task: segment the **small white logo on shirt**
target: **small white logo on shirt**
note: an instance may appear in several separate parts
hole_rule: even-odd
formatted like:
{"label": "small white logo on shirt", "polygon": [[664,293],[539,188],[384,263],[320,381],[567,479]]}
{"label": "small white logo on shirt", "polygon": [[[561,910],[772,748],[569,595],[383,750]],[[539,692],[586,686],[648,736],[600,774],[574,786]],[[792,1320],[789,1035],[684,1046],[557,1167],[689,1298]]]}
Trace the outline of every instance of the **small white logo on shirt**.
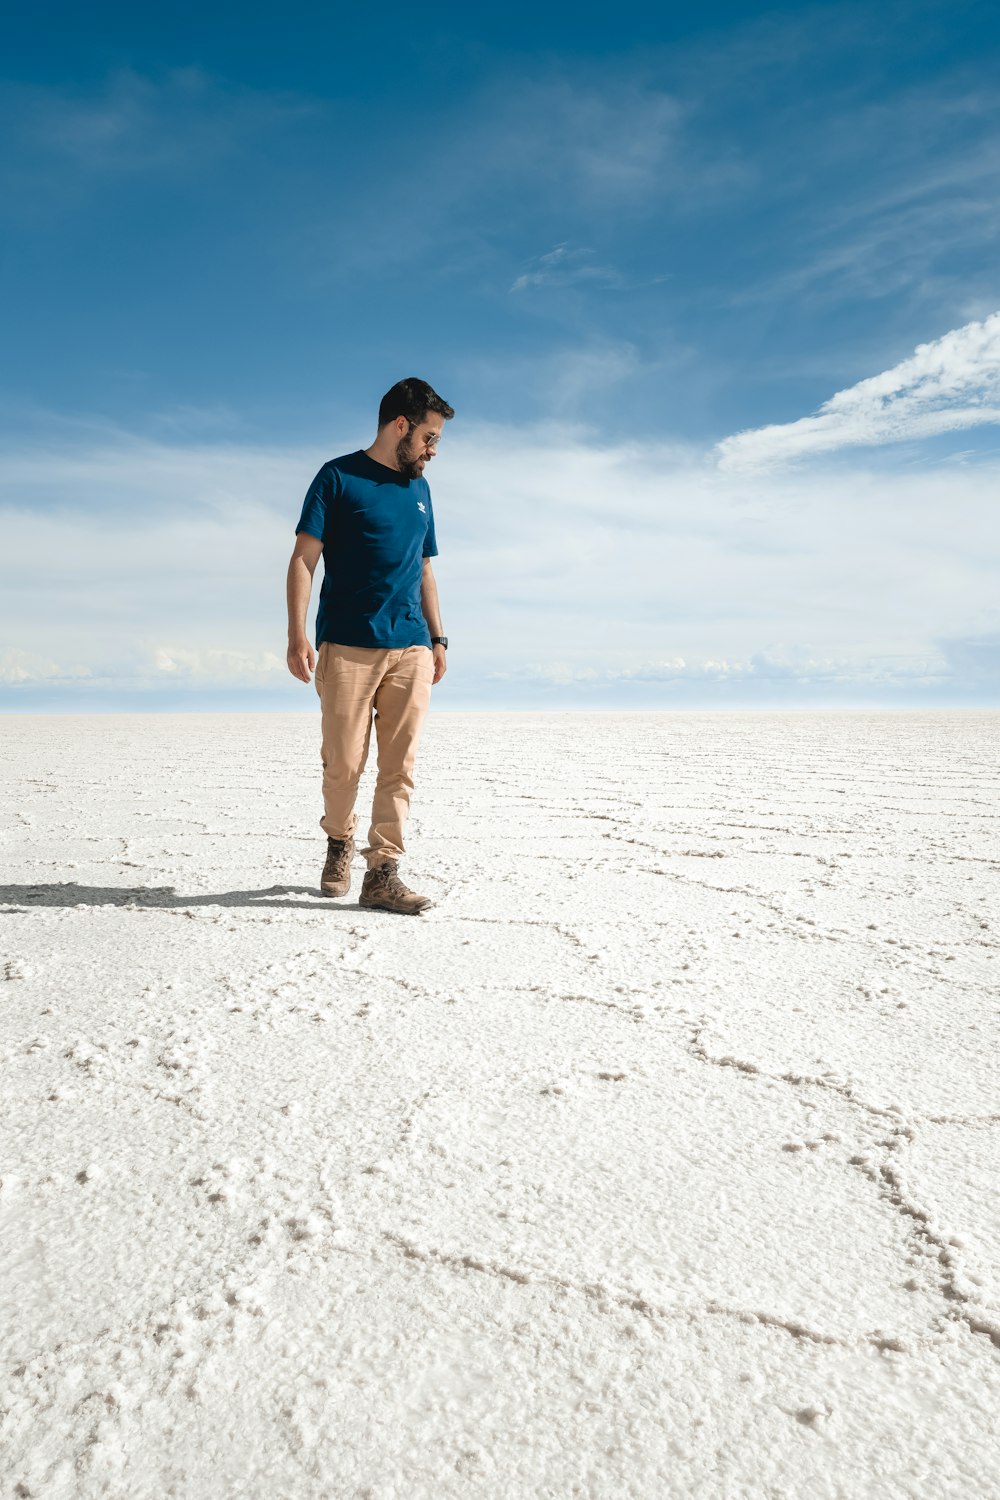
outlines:
{"label": "small white logo on shirt", "polygon": [[422,512],[426,513],[425,505],[421,502],[417,502],[418,509]]}

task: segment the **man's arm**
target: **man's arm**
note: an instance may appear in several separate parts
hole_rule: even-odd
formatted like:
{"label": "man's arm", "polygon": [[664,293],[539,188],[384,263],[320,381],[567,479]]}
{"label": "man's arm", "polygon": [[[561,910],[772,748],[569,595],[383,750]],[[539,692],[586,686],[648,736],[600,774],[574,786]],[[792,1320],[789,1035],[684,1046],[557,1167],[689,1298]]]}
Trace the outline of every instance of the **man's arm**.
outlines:
{"label": "man's arm", "polygon": [[323,550],[323,542],[304,531],[297,535],[287,574],[288,637],[287,664],[292,675],[307,683],[311,681],[311,674],[315,665],[315,652],[306,634],[306,619],[314,572]]}
{"label": "man's arm", "polygon": [[[421,608],[432,638],[443,635],[437,587],[429,558],[424,558],[421,585]],[[435,645],[433,649],[434,657],[434,683],[439,682],[447,670],[446,649],[440,645]]]}

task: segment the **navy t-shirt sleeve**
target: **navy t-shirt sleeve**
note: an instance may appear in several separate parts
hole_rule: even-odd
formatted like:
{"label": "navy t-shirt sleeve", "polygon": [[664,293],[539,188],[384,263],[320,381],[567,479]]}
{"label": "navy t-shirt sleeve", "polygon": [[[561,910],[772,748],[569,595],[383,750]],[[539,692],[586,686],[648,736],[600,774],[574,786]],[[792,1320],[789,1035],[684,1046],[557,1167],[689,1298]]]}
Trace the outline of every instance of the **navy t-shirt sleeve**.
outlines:
{"label": "navy t-shirt sleeve", "polygon": [[323,540],[326,522],[334,496],[333,476],[329,464],[324,464],[311,483],[306,495],[299,521],[296,527],[296,533],[305,532],[319,540]]}
{"label": "navy t-shirt sleeve", "polygon": [[438,553],[432,504],[429,488],[427,488],[427,523],[422,554],[424,558],[435,557]]}

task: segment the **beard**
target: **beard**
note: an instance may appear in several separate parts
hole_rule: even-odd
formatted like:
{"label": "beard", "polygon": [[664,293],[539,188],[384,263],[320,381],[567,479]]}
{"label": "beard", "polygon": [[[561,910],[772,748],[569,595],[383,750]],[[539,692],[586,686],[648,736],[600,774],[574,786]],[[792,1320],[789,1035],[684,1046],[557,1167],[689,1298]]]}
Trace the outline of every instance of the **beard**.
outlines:
{"label": "beard", "polygon": [[411,442],[409,438],[398,441],[395,454],[397,466],[404,477],[409,480],[421,477],[421,471],[418,460],[411,447]]}

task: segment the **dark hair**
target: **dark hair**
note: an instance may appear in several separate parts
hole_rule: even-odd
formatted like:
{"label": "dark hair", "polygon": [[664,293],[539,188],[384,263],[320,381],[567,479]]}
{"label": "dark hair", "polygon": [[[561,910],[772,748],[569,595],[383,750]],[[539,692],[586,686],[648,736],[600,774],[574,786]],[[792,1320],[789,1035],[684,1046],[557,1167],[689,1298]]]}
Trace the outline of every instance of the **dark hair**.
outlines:
{"label": "dark hair", "polygon": [[440,414],[446,421],[454,416],[454,409],[437,394],[427,382],[415,377],[410,377],[397,382],[382,398],[379,409],[378,424],[379,428],[401,416],[405,417],[412,425],[418,424],[430,413]]}

